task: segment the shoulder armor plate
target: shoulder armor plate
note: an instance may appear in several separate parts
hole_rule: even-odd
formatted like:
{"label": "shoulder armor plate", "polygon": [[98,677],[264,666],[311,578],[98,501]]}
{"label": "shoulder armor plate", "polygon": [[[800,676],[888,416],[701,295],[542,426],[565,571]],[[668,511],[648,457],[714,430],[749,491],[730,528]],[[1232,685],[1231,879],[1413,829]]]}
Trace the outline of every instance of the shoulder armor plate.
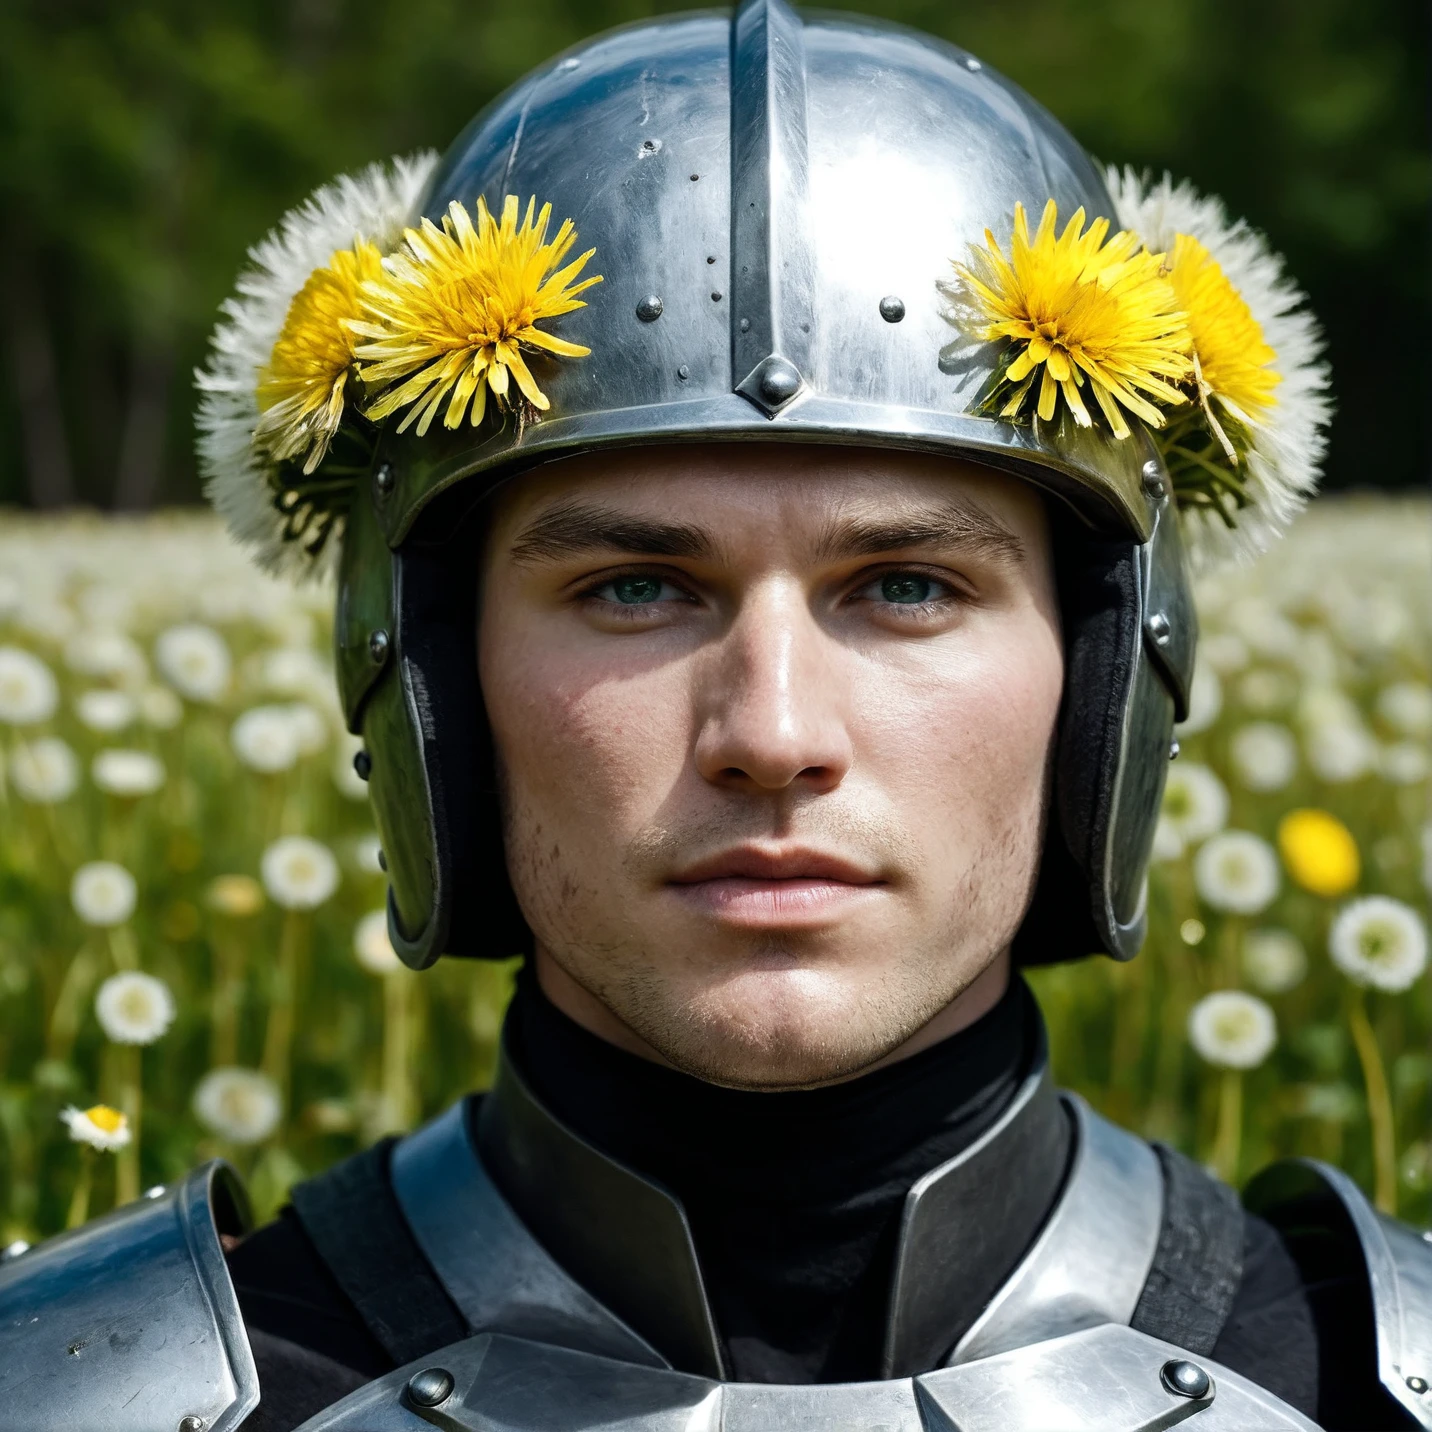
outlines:
{"label": "shoulder armor plate", "polygon": [[1245,1205],[1281,1229],[1292,1225],[1353,1233],[1363,1256],[1371,1295],[1375,1327],[1377,1372],[1384,1389],[1411,1415],[1414,1425],[1432,1430],[1432,1240],[1432,1234],[1421,1233],[1375,1210],[1357,1184],[1344,1172],[1314,1160],[1290,1159],[1272,1165],[1255,1178],[1244,1193]]}
{"label": "shoulder armor plate", "polygon": [[217,1160],[83,1227],[50,1239],[0,1266],[0,1432],[84,1432],[173,1432],[180,1428],[220,1432],[239,1427],[259,1401],[257,1374],[218,1235],[247,1230],[247,1204],[234,1171]]}
{"label": "shoulder armor plate", "polygon": [[488,1333],[451,1346],[370,1383],[304,1424],[298,1432],[419,1432],[425,1424],[454,1432],[615,1432],[830,1432],[834,1429],[875,1429],[886,1432],[1150,1432],[1186,1424],[1192,1432],[1317,1432],[1315,1424],[1271,1394],[1231,1371],[1127,1327],[1108,1324],[912,1378],[863,1383],[796,1385],[726,1383]]}

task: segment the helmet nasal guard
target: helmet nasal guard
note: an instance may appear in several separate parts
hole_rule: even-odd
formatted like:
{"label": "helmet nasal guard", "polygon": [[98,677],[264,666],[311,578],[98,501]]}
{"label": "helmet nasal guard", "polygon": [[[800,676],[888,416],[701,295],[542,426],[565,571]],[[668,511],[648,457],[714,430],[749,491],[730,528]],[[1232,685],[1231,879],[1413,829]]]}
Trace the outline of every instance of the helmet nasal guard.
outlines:
{"label": "helmet nasal guard", "polygon": [[959,343],[937,286],[955,258],[1020,205],[1111,216],[1114,207],[1100,174],[1072,138],[1030,98],[965,52],[930,37],[857,17],[802,20],[781,0],[747,0],[731,18],[703,13],[633,26],[583,44],[524,80],[475,119],[438,166],[420,207],[438,220],[453,200],[499,209],[506,195],[540,194],[595,248],[606,280],[587,306],[560,318],[561,338],[591,347],[593,359],[565,364],[538,352],[528,360],[552,407],[541,422],[403,434],[382,429],[366,479],[359,482],[343,535],[336,640],[344,712],[369,753],[372,799],[388,863],[392,941],[405,962],[421,968],[443,954],[509,956],[530,940],[509,885],[474,651],[473,516],[483,497],[527,467],[594,448],[682,442],[794,442],[910,449],[971,459],[1041,486],[1068,517],[1059,559],[1068,661],[1051,815],[1040,885],[1017,947],[1028,963],[1105,951],[1123,960],[1137,952],[1145,929],[1145,877],[1175,719],[1185,714],[1196,626],[1171,487],[1154,445],[1139,425],[1127,439],[1061,419],[1019,424],[977,412],[996,366],[994,344]]}

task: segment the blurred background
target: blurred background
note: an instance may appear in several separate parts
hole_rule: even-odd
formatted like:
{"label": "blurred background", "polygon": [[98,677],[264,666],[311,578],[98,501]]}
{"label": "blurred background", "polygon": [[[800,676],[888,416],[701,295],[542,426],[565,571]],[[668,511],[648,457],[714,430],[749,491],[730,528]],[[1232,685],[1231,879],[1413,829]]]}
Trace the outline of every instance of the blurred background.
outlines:
{"label": "blurred background", "polygon": [[[396,968],[374,913],[384,898],[372,824],[332,693],[326,592],[279,587],[249,570],[195,504],[191,375],[246,249],[317,184],[376,158],[447,143],[483,104],[532,66],[596,30],[655,12],[621,0],[528,0],[512,6],[381,0],[12,0],[0,8],[0,963],[0,1243],[33,1239],[220,1152],[248,1173],[260,1213],[272,1212],[293,1179],[430,1112],[487,1077],[510,969],[446,963],[418,978]],[[1326,329],[1338,408],[1323,498],[1277,555],[1201,590],[1200,703],[1181,739],[1153,882],[1151,941],[1130,967],[1103,961],[1038,973],[1060,1077],[1119,1119],[1188,1150],[1236,1180],[1278,1153],[1307,1152],[1345,1164],[1385,1206],[1424,1221],[1432,1210],[1432,1023],[1424,961],[1432,560],[1424,418],[1431,379],[1426,15],[1404,0],[1019,0],[874,0],[860,8],[955,39],[1032,92],[1102,160],[1168,170],[1226,198],[1284,253]],[[63,1111],[106,1102],[126,1112],[130,1142],[114,1151]]]}

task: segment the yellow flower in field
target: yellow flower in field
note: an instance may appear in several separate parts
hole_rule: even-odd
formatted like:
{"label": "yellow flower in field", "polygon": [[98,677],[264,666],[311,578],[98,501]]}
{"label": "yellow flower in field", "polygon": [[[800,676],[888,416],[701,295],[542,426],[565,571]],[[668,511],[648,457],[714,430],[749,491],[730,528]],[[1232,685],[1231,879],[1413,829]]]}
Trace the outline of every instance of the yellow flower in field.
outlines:
{"label": "yellow flower in field", "polygon": [[1049,200],[1032,241],[1022,205],[1016,205],[1010,257],[1005,256],[993,234],[986,230],[986,247],[971,246],[969,266],[955,265],[973,315],[969,326],[979,339],[1011,339],[1013,356],[991,401],[1005,419],[1020,417],[1033,402],[1042,421],[1053,419],[1060,394],[1080,427],[1093,425],[1083,390],[1086,384],[1118,439],[1129,435],[1124,409],[1158,428],[1165,421],[1156,403],[1175,405],[1187,400],[1177,386],[1191,374],[1190,338],[1175,292],[1164,270],[1164,256],[1146,252],[1137,236],[1124,230],[1106,241],[1110,221],[1099,218],[1084,232],[1085,210],[1079,208],[1056,238],[1057,205]]}
{"label": "yellow flower in field", "polygon": [[1205,394],[1216,399],[1232,416],[1247,425],[1255,426],[1276,401],[1274,390],[1283,379],[1272,366],[1277,357],[1245,300],[1204,245],[1188,234],[1178,233],[1169,256],[1169,278],[1187,317],[1200,384]]}
{"label": "yellow flower in field", "polygon": [[[404,248],[389,259],[382,276],[363,285],[363,303],[367,317],[352,328],[369,341],[357,347],[362,382],[371,389],[397,383],[364,411],[374,422],[412,404],[398,431],[415,423],[422,436],[446,400],[445,427],[458,428],[468,410],[474,428],[483,420],[489,388],[501,407],[544,410],[550,406],[521,356],[524,347],[567,357],[588,356],[590,349],[555,337],[535,325],[586,305],[576,296],[602,279],[598,275],[575,281],[595,249],[559,268],[577,238],[571,220],[564,221],[550,242],[546,237],[552,206],[544,205],[534,220],[535,198],[530,200],[520,226],[518,198],[508,195],[499,221],[494,220],[479,196],[475,229],[465,205],[454,200],[440,228],[425,218],[420,229],[405,230]],[[522,403],[510,391],[515,380]]]}
{"label": "yellow flower in field", "polygon": [[1293,880],[1311,893],[1332,899],[1348,892],[1356,885],[1360,875],[1360,858],[1356,841],[1346,826],[1329,812],[1315,809],[1297,809],[1282,818],[1278,831],[1278,844],[1285,865]]}
{"label": "yellow flower in field", "polygon": [[267,365],[260,376],[257,392],[260,415],[254,434],[254,444],[278,462],[303,459],[303,472],[312,473],[326,454],[341,421],[356,339],[349,324],[360,317],[360,285],[382,274],[381,254],[373,244],[360,239],[352,248],[335,251],[326,267],[315,269],[293,299]]}
{"label": "yellow flower in field", "polygon": [[223,915],[240,918],[254,914],[263,906],[265,897],[262,886],[253,877],[242,874],[225,874],[215,878],[208,887],[206,899],[211,909]]}
{"label": "yellow flower in field", "polygon": [[129,1144],[131,1137],[127,1115],[106,1105],[100,1104],[83,1110],[70,1105],[61,1111],[60,1118],[67,1128],[73,1140],[102,1151],[115,1152]]}

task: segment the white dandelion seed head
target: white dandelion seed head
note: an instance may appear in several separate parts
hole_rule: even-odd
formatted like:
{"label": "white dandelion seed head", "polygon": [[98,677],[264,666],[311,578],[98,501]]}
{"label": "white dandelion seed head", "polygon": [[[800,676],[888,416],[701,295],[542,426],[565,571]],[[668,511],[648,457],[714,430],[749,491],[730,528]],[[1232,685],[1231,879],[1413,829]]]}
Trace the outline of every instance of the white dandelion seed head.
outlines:
{"label": "white dandelion seed head", "polygon": [[228,646],[222,635],[211,627],[197,623],[186,623],[171,627],[161,633],[155,644],[155,659],[161,675],[181,695],[195,702],[214,703],[224,696],[230,684],[232,664]]}
{"label": "white dandelion seed head", "polygon": [[266,571],[297,578],[328,573],[340,544],[331,538],[317,562],[298,543],[283,540],[284,519],[274,508],[265,465],[251,444],[258,420],[257,375],[268,362],[293,299],[316,268],[328,265],[334,252],[365,238],[385,253],[395,245],[414,213],[439,156],[425,153],[371,165],[356,175],[346,175],[320,188],[301,205],[290,211],[266,238],[249,251],[250,266],[238,277],[236,294],[223,304],[221,319],[212,336],[208,363],[194,376],[201,396],[197,416],[199,457],[207,495],[226,522],[232,535]]}
{"label": "white dandelion seed head", "polygon": [[1250,505],[1237,514],[1237,526],[1230,531],[1217,515],[1186,510],[1180,517],[1195,570],[1254,558],[1285,532],[1316,490],[1326,448],[1326,430],[1331,417],[1330,372],[1322,357],[1324,343],[1304,293],[1286,272],[1283,260],[1245,220],[1230,220],[1222,202],[1166,175],[1159,180],[1111,167],[1106,174],[1120,226],[1138,234],[1152,252],[1166,252],[1180,232],[1201,242],[1246,303],[1276,357],[1274,365],[1282,380],[1264,420],[1251,429],[1246,478]]}
{"label": "white dandelion seed head", "polygon": [[1254,722],[1239,728],[1230,739],[1230,758],[1239,781],[1248,791],[1263,792],[1281,790],[1289,784],[1296,772],[1298,764],[1298,748],[1293,733],[1286,727],[1272,722]]}
{"label": "white dandelion seed head", "polygon": [[1292,703],[1297,693],[1297,684],[1287,673],[1269,668],[1257,668],[1245,673],[1238,682],[1238,697],[1242,704],[1251,711],[1266,714],[1284,709]]}
{"label": "white dandelion seed head", "polygon": [[271,774],[292,769],[300,755],[299,734],[288,707],[281,705],[266,705],[252,708],[240,715],[231,727],[230,738],[232,748],[239,759],[247,768],[262,774]]}
{"label": "white dandelion seed head", "polygon": [[176,1006],[168,985],[153,975],[131,970],[112,975],[102,983],[95,997],[95,1012],[104,1034],[114,1043],[129,1045],[149,1045],[166,1033],[175,1018]]}
{"label": "white dandelion seed head", "polygon": [[81,866],[71,879],[71,899],[74,910],[81,920],[88,925],[104,928],[116,926],[128,920],[133,913],[137,902],[137,884],[132,874],[120,864],[108,861],[94,861]]}
{"label": "white dandelion seed head", "polygon": [[1222,829],[1228,817],[1229,799],[1226,787],[1210,767],[1199,763],[1180,761],[1171,767],[1163,795],[1162,814],[1186,846],[1196,844]]}
{"label": "white dandelion seed head", "polygon": [[1386,992],[1400,992],[1409,988],[1422,974],[1427,964],[1428,945],[1426,927],[1416,911],[1402,902],[1386,896],[1371,896],[1351,902],[1339,912],[1329,934],[1329,950],[1334,964],[1354,982]]}
{"label": "white dandelion seed head", "polygon": [[75,713],[82,725],[95,732],[110,733],[122,730],[134,721],[137,711],[135,700],[125,691],[107,688],[94,688],[81,693],[75,702]]}
{"label": "white dandelion seed head", "polygon": [[139,717],[145,725],[157,730],[171,730],[179,726],[183,719],[183,706],[172,690],[164,686],[153,685],[145,688],[140,694],[137,704]]}
{"label": "white dandelion seed head", "polygon": [[1257,996],[1238,990],[1220,990],[1201,998],[1189,1013],[1188,1037],[1199,1057],[1218,1068],[1248,1070],[1263,1064],[1277,1043],[1276,1019],[1271,1008]]}
{"label": "white dandelion seed head", "polygon": [[1299,696],[1296,717],[1305,731],[1328,725],[1355,726],[1361,724],[1361,712],[1356,702],[1344,690],[1334,685],[1308,686]]}
{"label": "white dandelion seed head", "polygon": [[165,769],[161,761],[150,753],[136,750],[115,748],[98,752],[91,763],[91,776],[97,788],[109,794],[125,798],[134,798],[154,792],[164,783]]}
{"label": "white dandelion seed head", "polygon": [[389,938],[386,909],[378,909],[370,912],[359,920],[354,933],[354,951],[360,965],[371,974],[386,974],[404,967],[394,949]]}
{"label": "white dandelion seed head", "polygon": [[1258,914],[1274,900],[1280,887],[1280,872],[1276,854],[1270,844],[1250,831],[1228,830],[1214,835],[1199,850],[1194,860],[1193,870],[1196,889],[1206,904],[1220,911],[1244,915]]}
{"label": "white dandelion seed head", "polygon": [[1432,688],[1423,683],[1407,681],[1395,683],[1384,688],[1377,697],[1376,708],[1381,719],[1400,734],[1411,737],[1425,737],[1432,734]]}
{"label": "white dandelion seed head", "polygon": [[1423,743],[1411,741],[1402,741],[1387,745],[1381,749],[1379,757],[1379,769],[1384,778],[1393,784],[1413,786],[1422,784],[1429,775],[1429,756],[1427,746]]}
{"label": "white dandelion seed head", "polygon": [[1309,766],[1320,779],[1331,784],[1342,784],[1357,780],[1377,767],[1379,755],[1377,743],[1368,731],[1359,723],[1326,722],[1312,726],[1304,739]]}
{"label": "white dandelion seed head", "polygon": [[82,629],[67,642],[64,653],[65,664],[72,671],[80,675],[109,680],[123,686],[133,686],[143,681],[147,675],[148,665],[143,653],[133,639],[123,631],[101,629]]}
{"label": "white dandelion seed head", "polygon": [[1223,699],[1222,686],[1216,670],[1208,662],[1199,662],[1195,668],[1190,688],[1188,717],[1177,727],[1179,734],[1188,735],[1200,733],[1210,728],[1217,719],[1222,709]]}
{"label": "white dandelion seed head", "polygon": [[261,879],[271,899],[284,909],[311,910],[324,903],[336,891],[339,881],[338,863],[328,847],[308,837],[291,836],[278,839],[266,849],[261,860]]}
{"label": "white dandelion seed head", "polygon": [[51,804],[67,799],[74,791],[79,781],[79,762],[72,749],[60,738],[49,737],[38,739],[18,746],[13,753],[9,770],[11,784],[22,799],[34,804]]}
{"label": "white dandelion seed head", "polygon": [[1151,853],[1151,858],[1156,862],[1169,862],[1182,858],[1186,848],[1185,841],[1174,824],[1165,815],[1160,814],[1157,819]]}
{"label": "white dandelion seed head", "polygon": [[331,736],[329,725],[321,713],[308,703],[300,701],[288,704],[285,708],[291,725],[298,753],[302,756],[314,755],[326,748]]}
{"label": "white dandelion seed head", "polygon": [[260,1071],[239,1067],[221,1067],[209,1071],[196,1086],[192,1102],[194,1112],[199,1121],[215,1135],[234,1144],[249,1145],[263,1141],[277,1130],[282,1114],[282,1101],[279,1089],[273,1080]]}
{"label": "white dandelion seed head", "polygon": [[1267,994],[1280,994],[1295,988],[1306,976],[1308,965],[1306,952],[1302,944],[1292,932],[1278,928],[1267,928],[1248,932],[1243,941],[1243,969],[1249,980],[1260,992]]}
{"label": "white dandelion seed head", "polygon": [[16,646],[0,646],[0,721],[13,725],[31,725],[50,719],[58,704],[59,694],[56,679],[47,665],[31,652]]}
{"label": "white dandelion seed head", "polygon": [[61,1110],[59,1117],[66,1127],[72,1140],[104,1152],[116,1152],[129,1144],[132,1136],[127,1117],[122,1113],[102,1104],[83,1110],[71,1105]]}
{"label": "white dandelion seed head", "polygon": [[259,654],[252,669],[252,676],[262,688],[274,694],[294,698],[320,699],[331,696],[334,691],[334,674],[314,650],[307,646],[288,646],[271,649]]}
{"label": "white dandelion seed head", "polygon": [[1198,658],[1221,676],[1229,676],[1246,667],[1251,657],[1246,642],[1234,632],[1214,631],[1198,639]]}

